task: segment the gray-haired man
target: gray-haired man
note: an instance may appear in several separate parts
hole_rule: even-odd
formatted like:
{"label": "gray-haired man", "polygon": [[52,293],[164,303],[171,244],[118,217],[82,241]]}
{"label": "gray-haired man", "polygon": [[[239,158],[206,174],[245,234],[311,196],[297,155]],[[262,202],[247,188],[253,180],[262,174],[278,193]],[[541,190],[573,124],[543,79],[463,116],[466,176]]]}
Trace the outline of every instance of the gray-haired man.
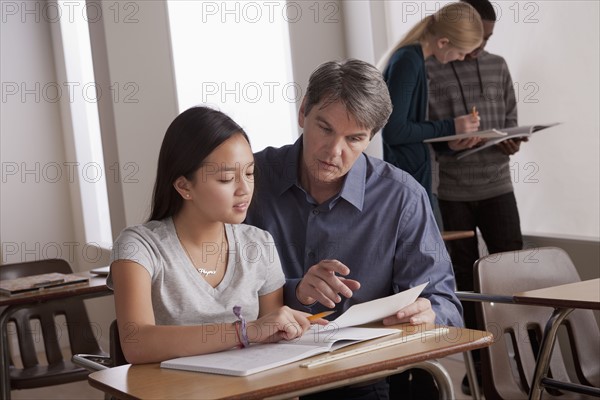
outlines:
{"label": "gray-haired man", "polygon": [[[284,292],[286,305],[312,313],[335,308],[338,315],[354,304],[384,297],[428,281],[429,285],[417,301],[384,320],[386,324],[406,322],[417,324],[426,322],[462,326],[461,307],[454,294],[454,278],[451,265],[424,190],[410,175],[380,160],[363,154],[373,136],[386,122],[391,112],[391,103],[387,87],[379,71],[370,64],[357,60],[323,63],[311,76],[297,119],[304,133],[294,144],[277,149],[270,147],[255,155],[257,170],[255,197],[246,222],[267,230],[273,235],[286,277]],[[364,390],[364,398],[387,395],[387,384],[383,381],[376,385],[351,389],[353,396]],[[336,391],[323,396],[344,395]]]}

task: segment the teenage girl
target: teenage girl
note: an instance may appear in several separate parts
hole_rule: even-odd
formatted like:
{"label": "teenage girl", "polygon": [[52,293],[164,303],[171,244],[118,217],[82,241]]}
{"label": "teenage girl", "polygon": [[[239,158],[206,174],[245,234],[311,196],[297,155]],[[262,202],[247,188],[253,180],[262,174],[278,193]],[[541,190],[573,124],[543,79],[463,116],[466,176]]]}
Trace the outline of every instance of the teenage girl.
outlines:
{"label": "teenage girl", "polygon": [[283,306],[283,286],[285,281],[273,239],[268,232],[243,224],[254,189],[254,161],[247,135],[234,121],[221,112],[206,107],[195,107],[184,112],[175,119],[167,130],[160,151],[151,214],[147,223],[125,229],[114,243],[113,258],[107,283],[113,289],[122,349],[127,360],[132,364],[158,362],[172,358],[221,351],[237,346],[244,347],[250,343],[289,340],[300,336],[310,327],[309,314]]}

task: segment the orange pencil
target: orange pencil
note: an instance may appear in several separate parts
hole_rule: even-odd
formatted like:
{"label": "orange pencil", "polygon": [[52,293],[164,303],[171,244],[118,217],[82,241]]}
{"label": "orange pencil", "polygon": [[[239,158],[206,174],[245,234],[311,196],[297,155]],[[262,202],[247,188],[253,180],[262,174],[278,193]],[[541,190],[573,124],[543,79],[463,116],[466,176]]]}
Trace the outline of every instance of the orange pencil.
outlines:
{"label": "orange pencil", "polygon": [[332,314],[336,312],[335,310],[330,310],[332,311],[326,311],[312,315],[307,318],[311,322],[321,318],[323,318]]}
{"label": "orange pencil", "polygon": [[478,117],[478,113],[475,105],[474,107],[473,105],[472,112],[473,117],[477,118]]}

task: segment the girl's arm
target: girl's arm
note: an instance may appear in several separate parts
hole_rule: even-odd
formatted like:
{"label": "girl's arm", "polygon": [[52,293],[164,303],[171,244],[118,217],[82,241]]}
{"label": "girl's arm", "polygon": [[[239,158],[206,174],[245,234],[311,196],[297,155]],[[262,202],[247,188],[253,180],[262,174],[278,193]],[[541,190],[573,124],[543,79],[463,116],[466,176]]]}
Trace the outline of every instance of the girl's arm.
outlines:
{"label": "girl's arm", "polygon": [[283,306],[283,287],[282,287],[272,292],[262,296],[259,296],[259,318],[277,310]]}
{"label": "girl's arm", "polygon": [[[240,344],[235,324],[229,323],[209,324],[185,326],[156,326],[151,299],[151,282],[150,275],[143,266],[132,261],[121,260],[111,263],[111,273],[113,282],[116,312],[120,335],[121,346],[126,359],[133,364],[158,362],[173,358],[216,352],[233,348]],[[277,341],[283,339],[289,340],[299,336],[311,326],[307,318],[308,314],[282,307],[277,297],[283,296],[277,291],[261,297],[261,317],[257,320],[248,322],[248,337],[251,342]],[[262,312],[263,301],[268,312]]]}

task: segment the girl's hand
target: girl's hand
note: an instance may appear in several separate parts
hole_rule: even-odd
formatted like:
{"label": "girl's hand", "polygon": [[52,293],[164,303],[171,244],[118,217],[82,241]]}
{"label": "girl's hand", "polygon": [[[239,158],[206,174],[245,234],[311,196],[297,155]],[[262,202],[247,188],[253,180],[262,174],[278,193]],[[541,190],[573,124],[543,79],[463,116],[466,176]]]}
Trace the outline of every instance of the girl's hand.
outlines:
{"label": "girl's hand", "polygon": [[[286,306],[284,306],[254,321],[248,322],[247,329],[248,340],[255,343],[276,342],[282,340],[292,340],[301,336],[310,328],[311,323],[308,319],[310,314],[292,309]],[[323,319],[316,321],[316,323],[322,324]]]}

